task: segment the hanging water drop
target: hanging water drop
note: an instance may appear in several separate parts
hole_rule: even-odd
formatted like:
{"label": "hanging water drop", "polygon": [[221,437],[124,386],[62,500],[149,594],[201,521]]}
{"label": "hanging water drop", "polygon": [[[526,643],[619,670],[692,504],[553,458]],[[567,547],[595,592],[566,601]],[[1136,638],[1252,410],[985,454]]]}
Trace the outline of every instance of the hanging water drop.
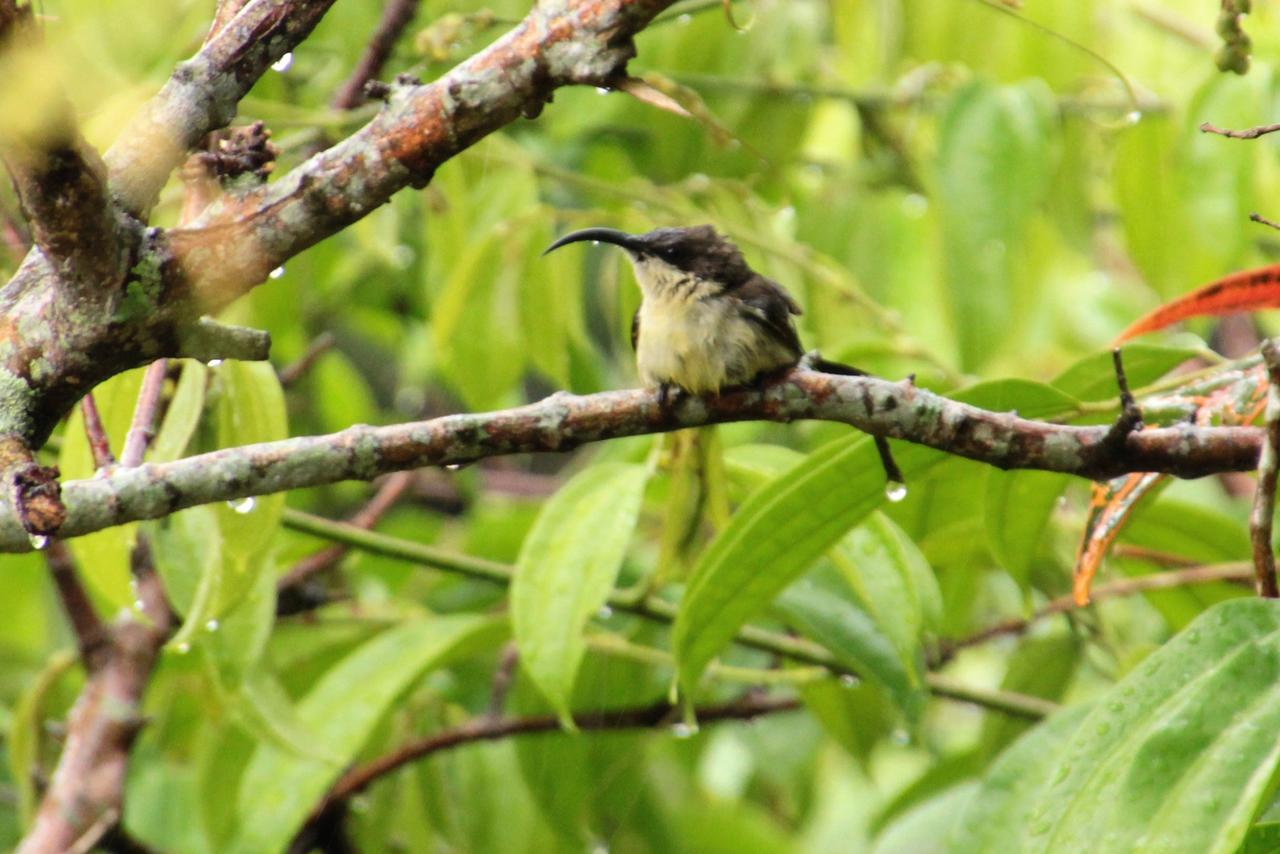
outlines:
{"label": "hanging water drop", "polygon": [[463,465],[459,463],[451,463],[445,465],[444,468],[449,471],[457,471],[463,468]]}
{"label": "hanging water drop", "polygon": [[1125,114],[1124,123],[1131,126],[1138,124],[1142,117],[1141,111],[1136,109]]}
{"label": "hanging water drop", "polygon": [[602,605],[597,612],[597,617],[600,619],[607,619],[613,615],[613,609],[608,605]]}
{"label": "hanging water drop", "polygon": [[251,496],[238,500],[229,500],[226,505],[239,514],[247,514],[253,511],[256,505],[256,498]]}
{"label": "hanging water drop", "polygon": [[890,481],[886,483],[885,493],[886,497],[890,502],[897,503],[905,499],[908,493],[906,485],[900,482]]}
{"label": "hanging water drop", "polygon": [[293,56],[292,52],[287,52],[271,65],[272,70],[283,73],[289,70],[293,62]]}
{"label": "hanging water drop", "polygon": [[49,543],[49,537],[41,534],[29,534],[29,542],[33,549],[38,550],[42,550],[46,549]]}
{"label": "hanging water drop", "polygon": [[596,87],[597,93],[601,95],[608,95],[611,91],[607,88],[603,87]]}
{"label": "hanging water drop", "polygon": [[185,655],[189,653],[191,648],[189,643],[185,642],[181,642],[174,647],[176,652],[181,655]]}
{"label": "hanging water drop", "polygon": [[210,359],[206,364],[208,368],[216,368],[223,364],[223,359]]}
{"label": "hanging water drop", "polygon": [[698,733],[699,729],[697,725],[684,722],[675,723],[671,728],[672,734],[678,739],[686,739],[690,738]]}
{"label": "hanging water drop", "polygon": [[285,274],[285,267],[282,265],[275,268],[267,275],[271,279],[279,279]]}
{"label": "hanging water drop", "polygon": [[851,674],[842,674],[839,678],[839,682],[842,687],[850,689],[857,687],[860,681],[857,677]]}
{"label": "hanging water drop", "polygon": [[206,631],[211,632],[216,632],[219,628],[220,625],[218,619],[210,619],[205,623],[205,627]]}

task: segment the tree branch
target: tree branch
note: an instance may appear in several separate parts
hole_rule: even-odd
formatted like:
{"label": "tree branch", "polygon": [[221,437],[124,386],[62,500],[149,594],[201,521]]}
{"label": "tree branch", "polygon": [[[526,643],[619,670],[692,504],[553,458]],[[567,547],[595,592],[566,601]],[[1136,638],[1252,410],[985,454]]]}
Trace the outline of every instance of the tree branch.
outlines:
{"label": "tree branch", "polygon": [[[271,64],[306,38],[330,7],[334,0],[251,0],[245,4],[223,3],[209,37],[195,56],[179,65],[164,86],[129,124],[105,155],[112,193],[124,209],[144,219],[172,171],[184,162],[187,152],[209,132],[225,125],[234,117],[239,101]],[[235,14],[223,21],[223,13]]]}
{"label": "tree branch", "polygon": [[405,186],[424,187],[440,164],[520,116],[536,117],[558,87],[576,84],[609,87],[626,74],[626,64],[636,51],[630,38],[675,0],[543,0],[515,29],[441,78],[426,85],[396,84],[384,109],[362,129],[269,185],[218,201],[192,227],[170,231],[172,249],[204,312],[211,314],[258,283],[289,258],[368,214]]}
{"label": "tree branch", "polygon": [[[29,223],[34,247],[54,269],[54,285],[65,290],[68,299],[98,302],[124,269],[126,252],[106,188],[106,168],[97,152],[81,137],[70,105],[59,91],[24,120],[13,121],[0,138],[0,155],[13,179],[20,205]],[[19,8],[7,0],[0,7],[0,49],[16,65],[36,56],[40,40],[30,6]]]}
{"label": "tree branch", "polygon": [[[296,511],[286,510],[284,524],[292,529],[344,543],[356,548],[502,586],[509,586],[515,569],[506,564],[444,550],[375,533],[344,523],[326,520]],[[926,685],[935,696],[971,703],[1019,717],[1038,719],[1053,711],[1057,705],[1040,698],[1011,692],[980,689],[962,685],[939,674],[926,674]],[[734,637],[734,643],[823,668],[836,675],[858,675],[842,664],[826,649],[806,639],[780,634],[745,625]],[[605,602],[614,610],[629,613],[651,621],[668,624],[675,620],[676,608],[671,603],[652,597],[639,601],[631,594],[614,591]]]}
{"label": "tree branch", "polygon": [[[1229,563],[1220,565],[1193,565],[1174,570],[1122,579],[1097,586],[1091,590],[1090,605],[1106,599],[1124,597],[1139,593],[1221,581],[1242,582],[1254,577],[1252,565],[1244,563]],[[996,623],[966,637],[942,642],[939,649],[938,662],[948,660],[959,650],[981,644],[1000,636],[1023,633],[1032,625],[1050,616],[1089,607],[1077,605],[1073,595],[1069,594],[1053,599],[1026,618],[1013,618]]]}
{"label": "tree branch", "polygon": [[341,110],[351,109],[365,102],[364,87],[367,82],[377,78],[404,30],[412,22],[419,5],[419,0],[387,0],[379,22],[359,61],[349,77],[341,86],[331,102],[333,108]]}
{"label": "tree branch", "polygon": [[[336,803],[357,794],[382,777],[412,762],[439,752],[479,741],[491,741],[515,736],[562,731],[562,721],[553,714],[524,717],[493,718],[488,716],[478,717],[460,726],[409,742],[382,756],[347,772],[334,785],[314,812],[308,824]],[[580,731],[609,731],[658,728],[678,720],[682,709],[667,703],[659,703],[649,706],[576,714],[573,719]],[[746,720],[801,708],[796,698],[749,695],[731,703],[698,708],[695,712],[699,725],[736,720]]]}
{"label": "tree branch", "polygon": [[1278,470],[1280,466],[1280,356],[1274,339],[1265,339],[1261,347],[1268,373],[1269,382],[1265,412],[1265,441],[1262,446],[1258,464],[1258,476],[1250,522],[1250,534],[1258,595],[1267,598],[1280,598],[1280,589],[1277,585],[1276,564],[1272,541]]}
{"label": "tree branch", "polygon": [[[1263,431],[1250,427],[1198,427],[1187,424],[1132,433],[1121,443],[1108,442],[1109,428],[1056,425],[983,410],[953,401],[906,383],[894,383],[875,378],[837,376],[799,369],[757,388],[728,391],[718,397],[691,398],[674,407],[662,407],[654,391],[630,390],[579,396],[561,393],[525,407],[483,414],[464,414],[386,427],[355,426],[328,436],[297,438],[223,450],[173,462],[118,470],[105,477],[68,483],[63,490],[68,515],[58,535],[72,537],[131,521],[161,517],[187,507],[354,479],[367,480],[389,472],[434,465],[464,464],[495,455],[571,450],[587,443],[709,424],[753,420],[789,421],[808,418],[846,423],[868,433],[901,439],[1006,469],[1027,468],[1062,472],[1097,480],[1128,472],[1163,472],[1186,478],[1256,468]],[[0,515],[0,550],[19,551],[29,548],[25,534],[11,512]]]}

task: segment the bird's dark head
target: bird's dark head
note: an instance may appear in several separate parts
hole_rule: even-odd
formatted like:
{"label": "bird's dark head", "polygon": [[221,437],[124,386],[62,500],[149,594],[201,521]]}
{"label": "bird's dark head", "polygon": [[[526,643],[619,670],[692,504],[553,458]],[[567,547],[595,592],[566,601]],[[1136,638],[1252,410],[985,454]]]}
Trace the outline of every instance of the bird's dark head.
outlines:
{"label": "bird's dark head", "polygon": [[646,275],[660,275],[669,268],[671,275],[681,273],[705,282],[731,287],[741,284],[753,275],[738,248],[709,225],[661,228],[642,234],[630,234],[610,228],[589,228],[569,233],[552,244],[546,253],[573,242],[589,241],[616,245],[627,251],[644,288]]}

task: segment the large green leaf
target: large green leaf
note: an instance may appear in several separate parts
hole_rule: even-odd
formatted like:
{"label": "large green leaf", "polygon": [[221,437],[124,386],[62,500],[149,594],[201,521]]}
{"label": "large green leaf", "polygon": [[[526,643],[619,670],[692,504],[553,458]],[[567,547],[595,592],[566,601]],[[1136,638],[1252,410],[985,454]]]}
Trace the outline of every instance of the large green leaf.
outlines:
{"label": "large green leaf", "polygon": [[[134,601],[130,563],[137,530],[136,523],[114,527],[70,540],[68,544],[81,569],[81,574],[92,591],[104,598],[115,608],[132,608]],[[134,409],[145,369],[139,369],[119,374],[94,388],[94,399],[113,453],[117,458],[121,452]],[[85,431],[81,408],[77,405],[68,420],[58,464],[63,481],[88,478],[94,474],[95,466]]]}
{"label": "large green leaf", "polygon": [[201,362],[189,359],[181,361],[182,369],[174,393],[155,438],[148,450],[147,459],[153,462],[168,462],[176,460],[182,456],[197,427],[203,409],[209,369]]}
{"label": "large green leaf", "polygon": [[[299,719],[332,756],[352,759],[395,699],[425,671],[441,666],[453,656],[492,634],[500,624],[492,620],[474,616],[424,618],[406,622],[367,641],[327,671],[296,707]],[[343,766],[285,751],[271,743],[260,743],[241,779],[238,810],[243,822],[230,850],[250,854],[282,850],[324,792],[341,771]]]}
{"label": "large green leaf", "polygon": [[914,661],[904,661],[891,641],[866,611],[851,600],[848,589],[833,571],[800,579],[781,595],[774,604],[775,609],[791,628],[829,649],[840,662],[863,677],[874,681],[887,689],[899,707],[911,717],[917,717],[923,705],[922,684]]}
{"label": "large green leaf", "polygon": [[[1053,386],[1082,400],[1092,401],[1118,398],[1119,394],[1111,351],[1092,354],[1081,359],[1053,379]],[[1175,347],[1145,344],[1124,344],[1122,352],[1126,378],[1131,388],[1137,389],[1156,380],[1184,362],[1199,355],[1199,351],[1186,347]]]}
{"label": "large green leaf", "polygon": [[964,367],[977,368],[1004,339],[1013,314],[1014,290],[1025,230],[1048,185],[1053,165],[1053,107],[1050,93],[1041,81],[1002,88],[979,81],[959,89],[942,115],[938,132],[937,187],[951,311]]}
{"label": "large green leaf", "polygon": [[[216,408],[216,439],[218,447],[233,447],[247,444],[280,440],[288,437],[287,419],[283,392],[274,368],[269,363],[228,360],[215,370],[222,390]],[[218,524],[223,536],[224,555],[237,563],[236,568],[243,575],[222,588],[222,603],[233,601],[251,586],[257,560],[268,549],[277,529],[285,498],[283,492],[217,505]]]}
{"label": "large green leaf", "polygon": [[1002,846],[1003,850],[1124,852],[1138,850],[1233,852],[1242,842],[1254,815],[1274,786],[1280,753],[1275,734],[1280,725],[1280,602],[1243,598],[1216,605],[1148,658],[1097,702],[1060,754],[1054,779],[1040,794],[1028,790],[1023,796],[1037,800],[1027,834]]}
{"label": "large green leaf", "polygon": [[1060,768],[1060,761],[1069,739],[1089,710],[1086,704],[1066,708],[1033,728],[1005,750],[985,774],[977,791],[964,807],[947,842],[948,849],[955,854],[972,854],[998,850],[1019,851],[1015,843],[1029,835],[1031,816],[1035,795],[1043,790]]}
{"label": "large green leaf", "polygon": [[585,648],[583,632],[589,619],[600,609],[612,588],[636,522],[647,474],[644,466],[627,464],[600,464],[580,472],[548,501],[526,538],[518,558],[510,595],[513,628],[522,667],[569,726],[569,700]]}
{"label": "large green leaf", "polygon": [[[681,686],[692,692],[706,664],[729,642],[740,626],[760,610],[886,498],[884,474],[871,439],[855,435],[829,443],[745,500],[724,530],[706,549],[692,572],[674,625],[673,644]],[[1015,380],[979,384],[956,396],[962,401],[990,408],[1017,408],[1028,417],[1039,417],[1071,407],[1075,400],[1050,387],[1029,381]],[[908,482],[946,458],[945,454],[918,446],[895,444],[895,456]]]}
{"label": "large green leaf", "polygon": [[[692,692],[705,665],[719,652],[744,622],[761,609],[847,531],[885,499],[885,481],[872,440],[860,435],[832,442],[752,496],[739,509],[728,526],[707,548],[693,571],[675,623],[673,644],[679,663],[680,680],[685,689]],[[918,447],[905,447],[895,453],[907,480],[944,458],[941,453]]]}
{"label": "large green leaf", "polygon": [[984,511],[986,539],[992,554],[1025,591],[1029,591],[1031,571],[1045,537],[1054,507],[1070,479],[1067,475],[1052,472],[1024,471],[1001,472],[993,470],[988,475]]}

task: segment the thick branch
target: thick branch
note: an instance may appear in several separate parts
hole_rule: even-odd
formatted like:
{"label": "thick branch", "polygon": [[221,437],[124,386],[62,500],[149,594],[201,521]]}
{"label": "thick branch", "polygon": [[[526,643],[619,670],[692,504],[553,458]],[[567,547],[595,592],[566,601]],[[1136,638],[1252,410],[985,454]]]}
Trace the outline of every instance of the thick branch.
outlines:
{"label": "thick branch", "polygon": [[185,160],[187,154],[206,134],[227,124],[234,116],[239,101],[272,63],[305,39],[332,4],[333,0],[251,0],[236,11],[233,3],[225,7],[237,13],[227,22],[217,21],[212,34],[195,56],[179,65],[161,90],[132,121],[105,155],[112,192],[124,209],[142,217],[150,209],[171,172]]}
{"label": "thick branch", "polygon": [[[11,175],[23,211],[29,223],[34,246],[56,273],[54,281],[71,298],[91,299],[105,290],[104,285],[117,279],[124,266],[125,252],[106,190],[106,169],[96,151],[80,136],[71,106],[59,91],[54,93],[27,117],[19,117],[0,133],[0,156]],[[19,8],[10,0],[0,3],[0,49],[13,64],[39,60],[40,38],[30,6]]]}
{"label": "thick branch", "polygon": [[485,136],[522,116],[535,117],[559,86],[578,84],[608,87],[625,75],[627,61],[635,54],[631,37],[674,0],[543,0],[516,29],[437,80],[422,86],[398,85],[391,92],[387,105],[373,120],[349,138],[315,156],[276,182],[241,195],[225,197],[189,228],[171,231],[173,249],[205,312],[211,314],[259,282],[290,257],[368,214],[405,186],[424,187],[438,166]]}
{"label": "thick branch", "polygon": [[[58,535],[71,537],[130,521],[163,517],[186,507],[354,479],[367,480],[389,472],[426,466],[460,464],[506,454],[571,450],[587,443],[716,423],[755,420],[787,421],[809,419],[843,422],[869,433],[906,440],[1006,469],[1026,468],[1063,472],[1099,481],[1126,472],[1162,472],[1186,478],[1256,468],[1263,431],[1250,427],[1198,427],[1187,424],[1132,433],[1121,443],[1108,442],[1109,428],[1057,425],[979,409],[944,398],[911,384],[798,370],[759,388],[728,392],[717,398],[691,398],[674,407],[661,407],[656,392],[636,390],[577,396],[561,393],[525,407],[489,413],[453,415],[428,421],[382,427],[356,426],[329,436],[299,438],[223,450],[170,463],[119,470],[101,478],[66,484],[63,495],[69,514]],[[29,548],[27,537],[10,512],[0,518],[0,550],[20,551]]]}

